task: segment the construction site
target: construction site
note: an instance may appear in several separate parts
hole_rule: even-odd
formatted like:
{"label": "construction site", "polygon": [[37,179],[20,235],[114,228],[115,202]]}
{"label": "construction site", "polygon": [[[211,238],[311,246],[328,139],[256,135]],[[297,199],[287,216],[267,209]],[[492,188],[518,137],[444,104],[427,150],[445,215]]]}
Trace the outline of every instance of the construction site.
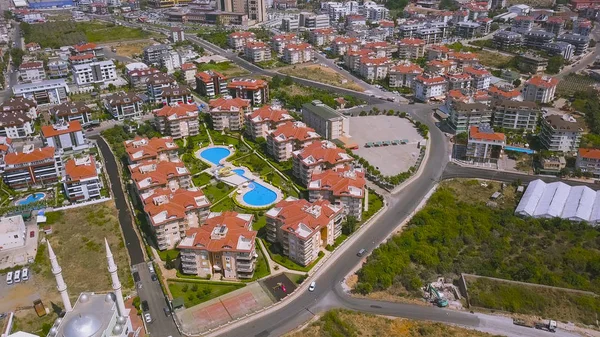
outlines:
{"label": "construction site", "polygon": [[453,284],[451,279],[444,279],[443,277],[439,277],[437,281],[429,283],[423,287],[423,298],[427,300],[430,303],[439,307],[457,309],[462,309],[463,306],[460,300],[462,299],[459,288]]}

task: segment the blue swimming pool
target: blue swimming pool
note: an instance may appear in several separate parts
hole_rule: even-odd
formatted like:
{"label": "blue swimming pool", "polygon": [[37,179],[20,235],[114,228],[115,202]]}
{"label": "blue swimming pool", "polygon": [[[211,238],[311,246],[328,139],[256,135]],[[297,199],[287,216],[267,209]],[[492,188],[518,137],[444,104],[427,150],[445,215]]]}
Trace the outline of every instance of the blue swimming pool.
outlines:
{"label": "blue swimming pool", "polygon": [[214,148],[210,148],[203,150],[200,154],[200,156],[204,159],[216,165],[219,165],[220,161],[225,158],[231,154],[231,152],[229,149],[221,147],[212,147]]}
{"label": "blue swimming pool", "polygon": [[[277,194],[275,192],[261,184],[256,182],[251,182],[248,186],[251,190],[243,195],[243,201],[247,204],[251,206],[262,207],[267,206],[275,202],[277,198]],[[234,169],[232,171],[239,175],[248,180],[248,178],[244,176],[244,169]]]}
{"label": "blue swimming pool", "polygon": [[39,201],[44,199],[46,195],[47,194],[43,193],[39,192],[41,193],[36,193],[28,195],[26,198],[18,200],[15,204],[21,206],[21,205],[25,205]]}
{"label": "blue swimming pool", "polygon": [[524,153],[528,154],[532,154],[536,152],[530,149],[518,147],[509,146],[505,146],[505,151],[512,151]]}

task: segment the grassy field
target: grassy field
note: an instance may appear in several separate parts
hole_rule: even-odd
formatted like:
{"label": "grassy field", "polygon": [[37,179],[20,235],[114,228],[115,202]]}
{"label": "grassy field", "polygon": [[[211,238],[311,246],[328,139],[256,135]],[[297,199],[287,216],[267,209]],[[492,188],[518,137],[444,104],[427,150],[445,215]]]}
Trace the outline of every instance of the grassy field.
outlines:
{"label": "grassy field", "polygon": [[230,62],[224,62],[220,63],[205,63],[198,66],[198,71],[214,70],[228,77],[240,76],[244,75],[248,75],[249,73],[248,71]]}
{"label": "grassy field", "polygon": [[347,310],[331,310],[322,315],[318,320],[302,330],[287,334],[286,337],[326,337],[341,336],[348,337],[371,336],[410,337],[436,336],[453,337],[476,337],[493,336],[485,333],[438,323],[434,323],[422,321],[414,321],[400,318],[392,319],[374,315],[355,312]]}
{"label": "grassy field", "polygon": [[24,33],[26,43],[33,42],[39,43],[43,48],[47,47],[56,48],[67,45],[74,45],[81,42],[93,42],[97,43],[117,41],[134,40],[144,39],[150,36],[151,34],[140,29],[116,25],[97,21],[76,23],[72,21],[55,21],[31,25],[22,22],[21,27]]}
{"label": "grassy field", "polygon": [[[490,196],[501,187],[499,182],[493,182],[474,179],[467,180],[461,179],[456,179],[452,180],[447,180],[441,183],[440,187],[453,189],[458,202],[475,203],[479,202],[484,203],[490,200]],[[497,203],[500,208],[509,209],[516,207],[517,199],[515,189],[509,186],[502,191],[502,196],[496,200]]]}
{"label": "grassy field", "polygon": [[212,177],[210,174],[206,173],[202,172],[204,173],[201,173],[197,176],[193,177],[193,179],[194,185],[198,187],[203,186],[207,184],[211,181]]}
{"label": "grassy field", "polygon": [[280,69],[277,71],[283,74],[307,79],[344,88],[361,92],[365,90],[362,87],[330,68],[312,64],[302,66],[302,65],[288,67]]}
{"label": "grassy field", "polygon": [[513,57],[504,55],[499,53],[496,53],[485,50],[480,50],[482,51],[477,51],[481,64],[487,67],[501,68],[509,62]]}
{"label": "grassy field", "polygon": [[583,91],[589,88],[597,82],[589,76],[573,74],[570,74],[562,78],[557,87],[557,94],[561,96],[568,97],[572,95],[577,91]]}
{"label": "grassy field", "polygon": [[596,323],[596,314],[600,305],[600,297],[592,296],[563,290],[521,285],[480,278],[467,281],[470,301],[473,306],[523,314],[547,317],[562,321],[580,322],[591,325]]}
{"label": "grassy field", "polygon": [[143,49],[148,46],[152,45],[152,40],[147,42],[142,42],[120,43],[111,45],[116,49],[116,54],[120,56],[128,57],[132,57],[135,55],[139,55],[143,53]]}
{"label": "grassy field", "polygon": [[224,283],[212,282],[192,282],[168,280],[167,283],[173,298],[183,298],[185,307],[189,308],[193,306],[207,301],[243,287],[243,284]]}
{"label": "grassy field", "polygon": [[203,189],[204,193],[209,200],[213,203],[214,203],[228,195],[232,190],[233,188],[226,184],[222,182],[212,185],[210,185]]}

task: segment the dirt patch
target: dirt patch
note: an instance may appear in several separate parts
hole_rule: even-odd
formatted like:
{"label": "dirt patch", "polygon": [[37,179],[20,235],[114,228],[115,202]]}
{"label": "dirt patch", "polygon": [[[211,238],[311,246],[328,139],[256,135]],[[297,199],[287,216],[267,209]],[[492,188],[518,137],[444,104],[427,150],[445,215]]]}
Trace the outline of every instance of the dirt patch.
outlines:
{"label": "dirt patch", "polygon": [[482,51],[477,51],[478,56],[481,64],[488,67],[500,68],[507,64],[513,57],[500,54],[501,53],[496,53],[484,50],[480,50]]}
{"label": "dirt patch", "polygon": [[345,282],[347,286],[351,289],[355,289],[354,288],[358,282],[358,276],[355,274],[346,277]]}
{"label": "dirt patch", "polygon": [[502,191],[501,188],[501,182],[485,180],[469,179],[454,179],[452,180],[447,180],[440,184],[441,187],[448,187],[453,189],[458,200],[469,203],[478,202],[488,202],[494,192],[500,192],[501,196],[495,201],[501,209],[510,209],[516,207],[516,189],[508,184]]}
{"label": "dirt patch", "polygon": [[143,53],[144,48],[153,44],[153,41],[143,40],[141,41],[119,42],[114,43],[106,44],[105,45],[116,49],[116,54],[120,56],[132,58],[135,55],[139,55]]}
{"label": "dirt patch", "polygon": [[314,81],[332,85],[361,92],[365,90],[350,79],[337,72],[333,69],[319,65],[311,64],[307,64],[305,65],[297,65],[281,68],[277,71],[283,74],[303,78]]}

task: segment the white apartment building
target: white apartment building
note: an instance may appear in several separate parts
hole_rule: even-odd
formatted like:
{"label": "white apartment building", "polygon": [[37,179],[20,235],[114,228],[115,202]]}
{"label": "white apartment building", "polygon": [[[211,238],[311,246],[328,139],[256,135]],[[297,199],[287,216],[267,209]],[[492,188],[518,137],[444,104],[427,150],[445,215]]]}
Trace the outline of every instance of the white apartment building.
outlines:
{"label": "white apartment building", "polygon": [[447,82],[445,78],[441,76],[425,73],[414,78],[414,83],[415,99],[425,102],[431,99],[442,99],[446,93],[447,87]]}
{"label": "white apartment building", "polygon": [[524,87],[522,91],[524,101],[530,101],[540,103],[548,103],[554,100],[555,93],[559,80],[555,78],[547,76],[534,76],[526,82]]}
{"label": "white apartment building", "polygon": [[266,229],[268,242],[279,242],[283,248],[283,254],[302,266],[307,266],[317,259],[321,249],[334,244],[336,238],[341,235],[344,216],[341,207],[332,204],[326,200],[318,200],[311,203],[305,200],[290,197],[278,203],[266,213],[267,221]]}
{"label": "white apartment building", "polygon": [[424,57],[425,51],[425,41],[420,39],[412,38],[405,38],[400,40],[398,44],[398,57],[401,59],[416,59]]}
{"label": "white apartment building", "polygon": [[542,146],[550,151],[561,152],[573,152],[577,151],[583,132],[583,126],[576,119],[569,115],[549,115],[542,119],[542,127],[539,136]]}
{"label": "white apartment building", "polygon": [[184,273],[204,277],[220,274],[224,279],[249,279],[253,277],[257,258],[255,243],[257,234],[252,228],[253,215],[233,212],[225,212],[221,213],[210,213],[201,226],[187,230],[184,237],[176,247],[181,253],[182,269]]}
{"label": "white apartment building", "polygon": [[77,151],[85,149],[89,147],[81,125],[79,121],[74,121],[70,122],[64,121],[60,121],[55,124],[43,126],[41,127],[42,139],[45,146],[50,146],[63,151]]}
{"label": "white apartment building", "polygon": [[339,148],[333,143],[326,140],[313,142],[305,147],[292,153],[293,159],[293,175],[299,179],[303,185],[308,186],[308,183],[311,181],[313,174],[317,174],[327,169],[338,166],[352,163],[354,159],[343,150]]}
{"label": "white apartment building", "polygon": [[280,162],[291,159],[294,151],[297,151],[309,145],[315,141],[321,140],[321,136],[313,129],[308,127],[304,123],[297,121],[296,122],[288,121],[280,125],[268,134],[267,138],[267,153]]}
{"label": "white apartment building", "polygon": [[227,43],[230,48],[234,50],[234,52],[239,53],[243,51],[246,44],[255,40],[255,34],[251,32],[247,31],[238,31],[232,33],[228,35]]}
{"label": "white apartment building", "polygon": [[4,162],[0,166],[3,170],[2,174],[4,182],[13,189],[28,188],[35,186],[43,186],[49,184],[53,185],[57,182],[62,170],[62,161],[59,151],[55,151],[54,147],[35,148],[33,144],[28,144],[23,147],[22,152],[17,152],[7,153],[4,157]]}
{"label": "white apartment building", "polygon": [[36,131],[33,124],[38,115],[37,112],[37,105],[35,101],[21,97],[17,97],[3,102],[0,106],[0,136],[7,137],[14,139],[23,138],[31,135]]}
{"label": "white apartment building", "polygon": [[305,124],[312,128],[325,139],[332,140],[342,137],[349,137],[350,133],[349,118],[337,111],[319,101],[315,101],[302,105],[302,117]]}
{"label": "white apartment building", "polygon": [[493,125],[504,129],[523,130],[531,132],[535,131],[538,124],[538,120],[542,112],[535,102],[524,102],[509,100],[497,100],[493,105]]}
{"label": "white apartment building", "polygon": [[190,171],[186,168],[184,163],[180,161],[169,162],[165,161],[149,160],[137,162],[128,166],[131,173],[131,178],[138,193],[142,194],[151,192],[157,189],[166,188],[173,190],[180,188],[185,189],[191,187],[192,184]]}
{"label": "white apartment building", "polygon": [[27,99],[34,100],[38,105],[45,104],[59,104],[68,101],[69,88],[65,79],[55,79],[51,80],[44,80],[39,82],[19,84],[12,87],[13,94],[17,97],[23,97]]}
{"label": "white apartment building", "polygon": [[357,220],[362,220],[363,205],[363,201],[368,202],[367,195],[365,174],[362,169],[354,169],[347,165],[342,165],[318,173],[314,172],[307,186],[309,193],[309,201],[313,202],[321,199],[330,201],[333,204],[342,208],[345,215],[354,216]]}
{"label": "white apartment building", "polygon": [[97,83],[103,83],[107,81],[111,81],[117,79],[116,67],[112,60],[102,61],[83,64],[73,66],[73,77],[78,86],[91,85]]}
{"label": "white apartment building", "polygon": [[263,42],[258,41],[256,42],[248,42],[244,48],[244,55],[246,59],[254,63],[262,62],[271,60],[272,56],[271,55],[271,49],[267,44]]}
{"label": "white apartment building", "polygon": [[105,109],[116,119],[120,121],[127,119],[140,119],[143,113],[142,100],[137,94],[130,92],[128,93],[123,92],[119,93],[116,93],[106,97],[104,100]]}
{"label": "white apartment building", "polygon": [[385,57],[367,57],[360,58],[359,72],[360,76],[369,81],[375,81],[387,78],[389,67],[391,62],[389,58]]}
{"label": "white apartment building", "polygon": [[33,62],[26,62],[22,63],[19,67],[19,76],[23,82],[31,82],[40,81],[46,79],[46,74],[44,70],[44,66],[43,62],[35,61]]}
{"label": "white apartment building", "polygon": [[334,28],[323,28],[321,29],[314,29],[309,32],[309,42],[317,47],[328,45],[335,39],[336,34]]}
{"label": "white apartment building", "polygon": [[84,201],[101,196],[101,188],[103,188],[103,183],[98,173],[99,169],[97,167],[93,156],[89,155],[81,158],[68,159],[65,164],[65,173],[62,179],[63,188],[68,199],[72,202]]}
{"label": "white apartment building", "polygon": [[300,41],[297,36],[297,35],[292,33],[288,33],[286,34],[281,34],[273,36],[271,40],[271,45],[273,49],[278,55],[282,55],[284,53],[284,49],[287,44],[296,44],[300,43]]}
{"label": "white apartment building", "polygon": [[472,78],[471,87],[477,90],[486,90],[489,88],[491,81],[491,74],[488,70],[481,66],[474,66],[472,67],[463,67],[464,73],[469,74]]}
{"label": "white apartment building", "polygon": [[389,73],[389,87],[404,87],[413,88],[415,78],[423,73],[423,69],[419,66],[409,61],[405,61],[391,67]]}
{"label": "white apartment building", "polygon": [[174,104],[172,105],[165,105],[163,108],[152,111],[155,117],[155,124],[160,132],[165,135],[168,135],[175,139],[185,138],[191,136],[199,135],[199,113],[198,106],[194,104]]}
{"label": "white apartment building", "polygon": [[314,52],[313,47],[307,43],[300,43],[296,44],[288,43],[283,49],[283,56],[282,61],[288,64],[296,64],[309,62],[313,62]]}
{"label": "white apartment building", "polygon": [[578,151],[578,155],[576,161],[576,168],[581,170],[583,173],[589,172],[593,174],[593,177],[597,178],[600,177],[600,149],[586,148],[580,148]]}
{"label": "white apartment building", "polygon": [[506,136],[502,133],[494,132],[488,123],[476,126],[469,126],[468,141],[466,151],[466,156],[468,160],[472,160],[476,162],[481,162],[486,163],[491,162],[496,163],[501,156],[505,145],[506,145]]}
{"label": "white apartment building", "polygon": [[221,131],[227,129],[237,131],[241,130],[244,124],[244,115],[250,110],[250,101],[246,99],[226,97],[221,97],[209,101],[209,110],[214,130]]}
{"label": "white apartment building", "polygon": [[448,121],[450,122],[450,126],[455,130],[456,134],[467,132],[471,126],[478,126],[484,124],[490,124],[492,119],[492,110],[487,104],[478,102],[468,103],[461,101],[456,101],[450,108]]}

